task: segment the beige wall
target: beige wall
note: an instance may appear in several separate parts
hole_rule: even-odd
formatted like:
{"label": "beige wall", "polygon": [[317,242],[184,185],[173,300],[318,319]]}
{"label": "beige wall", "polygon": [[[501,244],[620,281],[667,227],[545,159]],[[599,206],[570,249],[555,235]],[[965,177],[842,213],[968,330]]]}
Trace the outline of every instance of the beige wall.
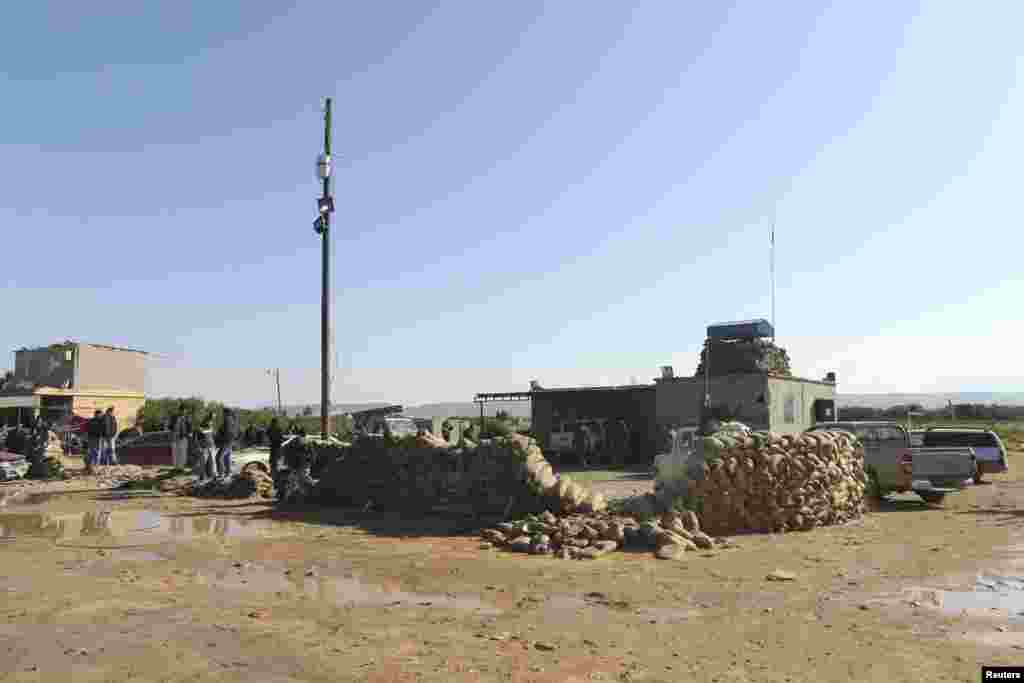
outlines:
{"label": "beige wall", "polygon": [[93,391],[112,390],[145,394],[146,356],[141,353],[81,344],[78,348],[78,371],[74,388],[79,391]]}
{"label": "beige wall", "polygon": [[138,412],[145,402],[145,397],[99,396],[74,396],[73,411],[75,415],[86,418],[92,418],[96,409],[105,411],[109,407],[113,406],[120,430],[133,426]]}
{"label": "beige wall", "polygon": [[835,399],[836,390],[834,385],[814,382],[804,380],[769,377],[768,382],[771,411],[771,430],[782,434],[803,432],[814,424],[814,402],[818,399]]}
{"label": "beige wall", "polygon": [[[768,409],[766,403],[759,403],[757,399],[766,393],[766,375],[753,373],[710,378],[710,392],[713,405],[726,405],[731,408],[739,408],[738,420],[755,429],[764,429],[768,427]],[[656,400],[657,422],[659,426],[682,425],[699,425],[705,392],[705,381],[703,377],[689,377],[657,382],[656,387]]]}

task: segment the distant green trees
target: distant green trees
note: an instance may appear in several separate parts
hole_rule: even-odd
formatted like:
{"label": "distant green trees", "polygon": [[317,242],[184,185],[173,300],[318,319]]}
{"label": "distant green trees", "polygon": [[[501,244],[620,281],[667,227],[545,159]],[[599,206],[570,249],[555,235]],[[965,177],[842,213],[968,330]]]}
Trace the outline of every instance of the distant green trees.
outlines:
{"label": "distant green trees", "polygon": [[[194,425],[198,425],[208,416],[212,417],[214,424],[218,424],[222,421],[225,405],[216,401],[206,401],[200,397],[167,397],[156,399],[147,399],[135,418],[145,432],[161,430],[178,412],[178,406],[184,402],[186,414],[192,419]],[[250,426],[266,428],[274,414],[270,409],[260,410],[236,410],[239,420],[240,429],[245,430]]]}

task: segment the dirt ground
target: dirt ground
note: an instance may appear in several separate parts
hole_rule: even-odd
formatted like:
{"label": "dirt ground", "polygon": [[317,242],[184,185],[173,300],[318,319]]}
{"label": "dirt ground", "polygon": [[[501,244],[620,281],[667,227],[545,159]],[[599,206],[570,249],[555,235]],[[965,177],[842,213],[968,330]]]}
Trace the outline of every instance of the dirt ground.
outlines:
{"label": "dirt ground", "polygon": [[[683,561],[656,561],[651,553],[620,552],[595,561],[567,561],[484,550],[464,522],[339,510],[276,511],[268,505],[143,494],[127,496],[97,488],[95,479],[77,477],[68,482],[0,485],[0,681],[529,681],[559,683],[578,681],[978,681],[982,664],[1024,664],[1024,585],[1012,581],[1024,575],[1024,471],[1017,456],[1015,472],[948,498],[944,508],[928,507],[907,495],[852,525],[791,534],[735,537],[738,548],[688,554]],[[651,484],[637,475],[618,488],[643,489]],[[793,573],[793,581],[766,580],[775,569]]]}

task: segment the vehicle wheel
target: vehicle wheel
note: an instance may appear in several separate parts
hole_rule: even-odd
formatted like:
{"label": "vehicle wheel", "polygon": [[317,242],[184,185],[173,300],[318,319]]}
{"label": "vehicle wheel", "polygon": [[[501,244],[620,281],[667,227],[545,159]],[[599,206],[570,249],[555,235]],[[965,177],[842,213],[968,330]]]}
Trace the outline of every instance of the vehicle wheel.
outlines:
{"label": "vehicle wheel", "polygon": [[936,493],[924,491],[918,491],[918,495],[923,499],[925,503],[932,505],[941,505],[945,497],[945,493]]}

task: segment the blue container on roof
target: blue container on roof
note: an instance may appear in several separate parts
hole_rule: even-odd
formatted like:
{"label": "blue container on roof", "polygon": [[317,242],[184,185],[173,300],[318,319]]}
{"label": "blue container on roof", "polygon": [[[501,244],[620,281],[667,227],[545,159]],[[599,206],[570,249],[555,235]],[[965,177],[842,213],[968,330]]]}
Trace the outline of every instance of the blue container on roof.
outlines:
{"label": "blue container on roof", "polygon": [[707,338],[717,341],[727,340],[750,339],[773,337],[774,333],[771,323],[764,319],[750,320],[716,324],[707,327]]}

